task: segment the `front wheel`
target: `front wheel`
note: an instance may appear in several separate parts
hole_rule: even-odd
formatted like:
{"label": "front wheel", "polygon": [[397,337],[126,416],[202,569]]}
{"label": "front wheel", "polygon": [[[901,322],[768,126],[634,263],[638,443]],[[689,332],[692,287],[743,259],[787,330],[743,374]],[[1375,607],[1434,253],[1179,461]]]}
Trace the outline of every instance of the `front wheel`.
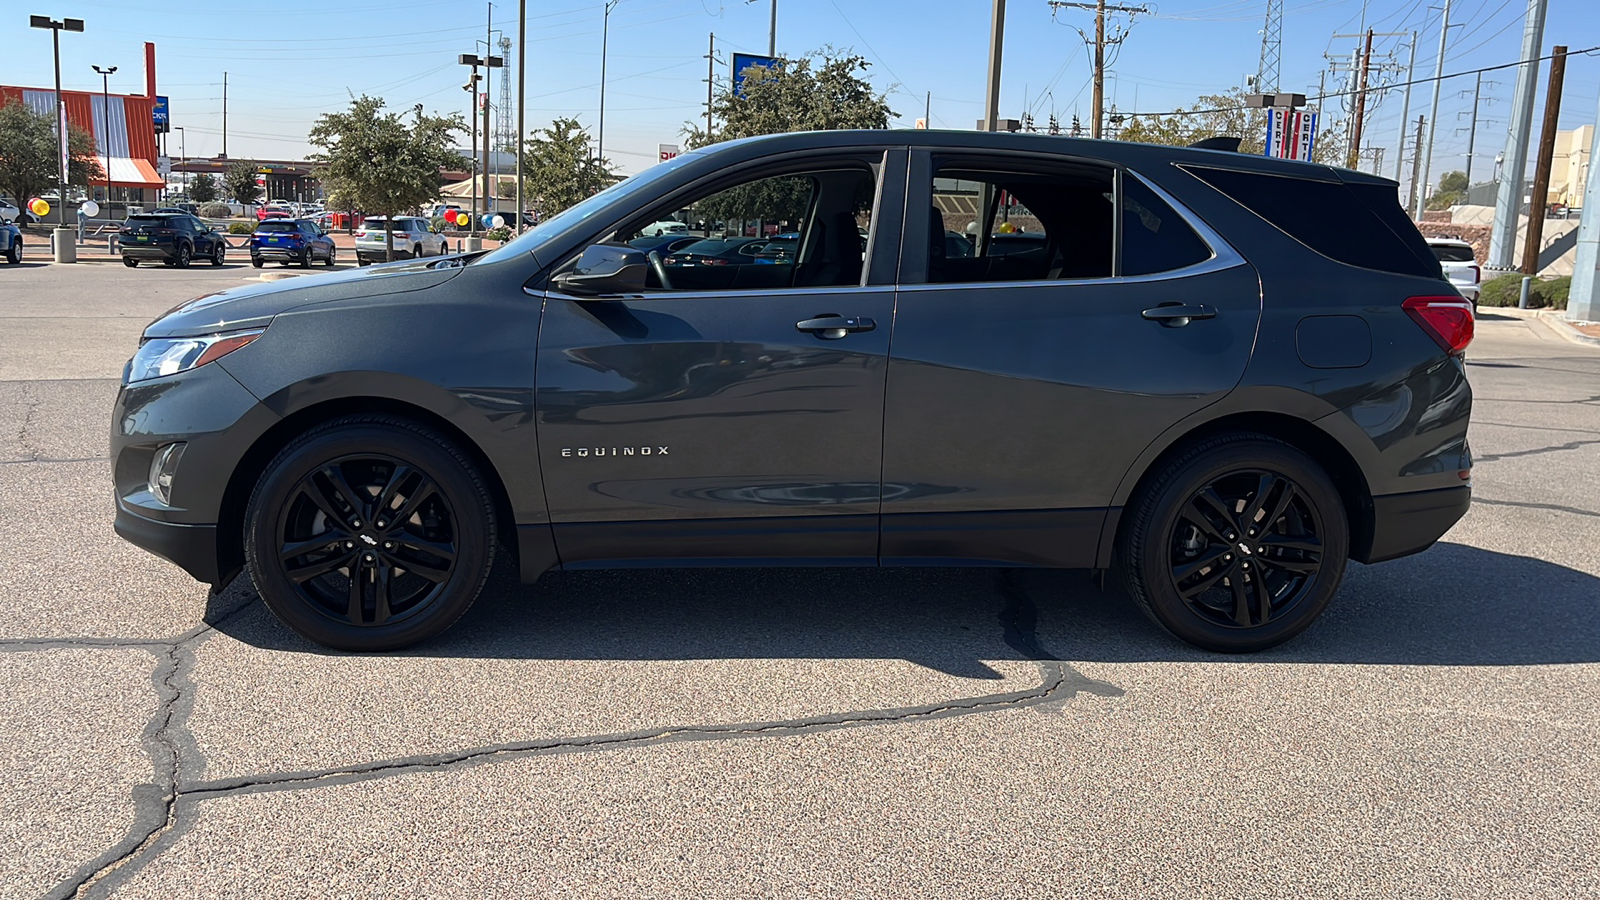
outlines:
{"label": "front wheel", "polygon": [[22,261],[22,242],[19,240],[13,242],[7,251],[6,258],[9,264],[14,265],[19,265]]}
{"label": "front wheel", "polygon": [[248,503],[245,526],[245,555],[251,578],[266,605],[291,628],[319,644],[350,651],[381,651],[405,647],[441,633],[463,615],[482,589],[493,559],[494,508],[481,477],[460,450],[436,432],[402,420],[373,416],[350,416],[317,427],[291,442],[268,466]]}
{"label": "front wheel", "polygon": [[123,263],[126,267],[133,268],[138,266],[139,262],[136,258],[127,257],[123,257]]}
{"label": "front wheel", "polygon": [[328,267],[334,267],[336,263],[336,247],[330,246],[326,257],[325,264]]}
{"label": "front wheel", "polygon": [[264,262],[261,258],[257,257],[251,257],[251,263],[252,267],[258,268],[262,268],[264,266]]}
{"label": "front wheel", "polygon": [[189,267],[191,260],[191,250],[187,243],[179,246],[174,264],[179,268],[185,269]]}
{"label": "front wheel", "polygon": [[1181,452],[1133,497],[1119,543],[1119,566],[1135,602],[1145,614],[1177,637],[1204,649],[1220,652],[1255,652],[1283,643],[1303,631],[1322,613],[1341,582],[1349,551],[1349,530],[1343,501],[1327,473],[1310,457],[1288,444],[1259,435],[1227,435],[1203,441]]}
{"label": "front wheel", "polygon": [[222,243],[218,242],[211,258],[212,265],[216,267],[224,266],[226,249]]}

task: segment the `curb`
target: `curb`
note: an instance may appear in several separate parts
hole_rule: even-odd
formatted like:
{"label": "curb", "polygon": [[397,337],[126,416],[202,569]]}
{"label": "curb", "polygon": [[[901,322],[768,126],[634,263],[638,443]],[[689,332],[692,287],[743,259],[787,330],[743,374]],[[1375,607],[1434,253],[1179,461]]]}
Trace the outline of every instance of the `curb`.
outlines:
{"label": "curb", "polygon": [[1562,310],[1543,310],[1538,313],[1536,318],[1553,332],[1572,343],[1596,347],[1600,347],[1600,338],[1594,337],[1581,333],[1568,322]]}

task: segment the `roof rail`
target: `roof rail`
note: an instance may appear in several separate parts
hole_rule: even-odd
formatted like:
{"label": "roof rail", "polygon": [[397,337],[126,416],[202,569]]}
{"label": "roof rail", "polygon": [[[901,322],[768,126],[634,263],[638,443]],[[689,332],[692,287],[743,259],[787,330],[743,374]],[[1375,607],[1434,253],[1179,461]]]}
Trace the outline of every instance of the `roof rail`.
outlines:
{"label": "roof rail", "polygon": [[1197,149],[1216,150],[1239,153],[1241,138],[1232,136],[1214,136],[1188,145],[1189,148]]}

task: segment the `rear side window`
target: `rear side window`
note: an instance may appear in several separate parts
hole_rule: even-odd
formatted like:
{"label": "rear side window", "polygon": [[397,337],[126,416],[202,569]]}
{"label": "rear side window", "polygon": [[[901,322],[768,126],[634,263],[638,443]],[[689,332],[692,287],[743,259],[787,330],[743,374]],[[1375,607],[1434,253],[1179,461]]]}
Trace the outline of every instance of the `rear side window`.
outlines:
{"label": "rear side window", "polygon": [[1212,256],[1212,250],[1175,211],[1137,178],[1129,176],[1123,179],[1122,235],[1123,239],[1121,275],[1142,275],[1177,270],[1203,262]]}
{"label": "rear side window", "polygon": [[1291,177],[1196,167],[1186,170],[1323,256],[1348,265],[1400,274],[1436,278],[1442,277],[1438,264],[1419,233],[1400,208],[1394,190],[1378,185],[1353,185]]}
{"label": "rear side window", "polygon": [[1436,258],[1442,262],[1475,262],[1473,250],[1468,246],[1438,245],[1430,245]]}

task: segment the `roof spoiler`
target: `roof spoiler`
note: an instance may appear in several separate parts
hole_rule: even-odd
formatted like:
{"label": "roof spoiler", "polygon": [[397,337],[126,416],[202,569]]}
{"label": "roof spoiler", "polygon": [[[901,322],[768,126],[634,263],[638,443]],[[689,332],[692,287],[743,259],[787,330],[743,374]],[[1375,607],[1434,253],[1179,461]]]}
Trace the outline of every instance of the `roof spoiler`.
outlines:
{"label": "roof spoiler", "polygon": [[1242,138],[1231,136],[1214,136],[1188,145],[1189,148],[1211,150],[1215,150],[1238,153]]}

